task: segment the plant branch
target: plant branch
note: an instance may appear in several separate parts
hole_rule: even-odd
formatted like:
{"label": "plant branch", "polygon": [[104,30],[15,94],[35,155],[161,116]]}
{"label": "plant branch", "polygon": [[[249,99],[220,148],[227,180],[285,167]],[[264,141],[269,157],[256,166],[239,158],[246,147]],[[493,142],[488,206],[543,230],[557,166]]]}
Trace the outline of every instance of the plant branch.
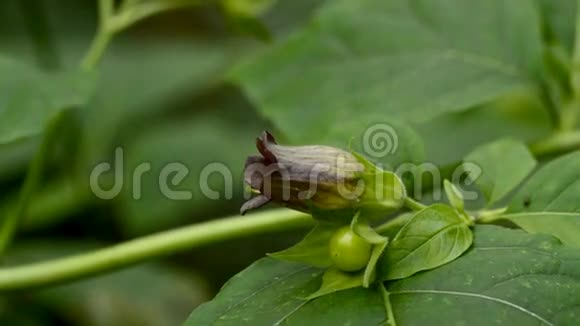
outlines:
{"label": "plant branch", "polygon": [[94,69],[101,59],[105,51],[115,34],[121,32],[134,24],[151,16],[172,10],[199,5],[204,1],[184,0],[161,1],[138,3],[140,2],[128,1],[124,2],[119,10],[116,14],[112,0],[99,0],[99,25],[97,33],[92,41],[88,51],[83,58],[80,65],[81,69],[89,71]]}
{"label": "plant branch", "polygon": [[580,149],[580,131],[576,130],[577,131],[557,132],[552,135],[535,143],[534,143],[529,146],[531,152],[536,156],[542,156],[556,154],[571,151],[576,149]]}
{"label": "plant branch", "polygon": [[246,216],[237,216],[205,222],[132,240],[100,250],[68,257],[16,267],[11,267],[0,269],[0,291],[17,290],[50,285],[61,283],[113,270],[154,258],[180,252],[204,245],[261,233],[282,231],[310,226],[314,223],[310,215],[286,209],[279,209]]}
{"label": "plant branch", "polygon": [[63,110],[52,117],[49,121],[44,133],[42,142],[30,164],[14,210],[10,211],[0,225],[0,256],[10,244],[15,234],[22,219],[27,214],[31,199],[38,186],[48,153],[59,130],[63,115],[65,114],[66,110]]}

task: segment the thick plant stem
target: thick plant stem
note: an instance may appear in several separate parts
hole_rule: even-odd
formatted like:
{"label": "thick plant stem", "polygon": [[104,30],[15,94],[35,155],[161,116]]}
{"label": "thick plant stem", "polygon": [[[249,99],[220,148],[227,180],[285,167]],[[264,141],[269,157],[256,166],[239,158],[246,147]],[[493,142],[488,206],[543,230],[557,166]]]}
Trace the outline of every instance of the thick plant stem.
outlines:
{"label": "thick plant stem", "polygon": [[107,248],[83,254],[17,267],[9,267],[0,269],[0,291],[17,290],[50,285],[61,283],[109,271],[158,257],[184,251],[199,246],[231,239],[263,233],[282,231],[306,227],[314,224],[313,219],[307,214],[285,209],[279,209],[246,216],[237,216],[201,223],[132,240]]}
{"label": "thick plant stem", "polygon": [[560,132],[553,135],[538,142],[534,143],[529,146],[531,152],[536,156],[543,156],[547,155],[560,154],[566,152],[572,151],[580,148],[580,131],[569,131],[567,132]]}

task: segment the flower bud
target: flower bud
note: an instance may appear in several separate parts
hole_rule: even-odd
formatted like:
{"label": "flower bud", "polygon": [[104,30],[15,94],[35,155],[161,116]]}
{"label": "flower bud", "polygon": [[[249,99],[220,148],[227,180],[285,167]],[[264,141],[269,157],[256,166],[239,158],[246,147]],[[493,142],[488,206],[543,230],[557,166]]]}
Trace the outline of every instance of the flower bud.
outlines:
{"label": "flower bud", "polygon": [[251,209],[259,207],[271,201],[300,211],[309,212],[311,204],[320,209],[338,209],[352,207],[357,203],[360,196],[364,191],[364,184],[360,177],[365,168],[355,156],[348,152],[334,147],[317,145],[311,146],[286,146],[278,145],[271,134],[264,132],[257,140],[257,148],[262,156],[250,156],[247,160],[244,172],[244,180],[258,196],[251,199],[244,204],[241,209],[242,214]]}

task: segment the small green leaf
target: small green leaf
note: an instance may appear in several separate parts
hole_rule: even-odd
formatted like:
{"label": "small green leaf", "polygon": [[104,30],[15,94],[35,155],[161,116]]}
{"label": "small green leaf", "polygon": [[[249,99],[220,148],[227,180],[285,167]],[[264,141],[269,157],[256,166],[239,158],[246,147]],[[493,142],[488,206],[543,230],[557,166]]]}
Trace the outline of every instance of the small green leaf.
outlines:
{"label": "small green leaf", "polygon": [[525,145],[521,142],[509,139],[504,139],[492,143],[481,146],[469,154],[463,161],[476,164],[481,169],[482,175],[475,182],[480,188],[487,199],[489,206],[505,196],[524,180],[536,166],[536,161]]}
{"label": "small green leaf", "polygon": [[93,74],[78,72],[69,72],[48,74],[36,70],[32,67],[6,57],[0,56],[0,145],[10,143],[21,139],[39,135],[43,130],[48,120],[61,110],[85,105],[94,91],[95,79]]}
{"label": "small green leaf", "polygon": [[386,280],[406,278],[420,271],[432,269],[445,264],[457,258],[471,246],[473,239],[472,233],[464,218],[454,209],[446,205],[437,204],[417,212],[399,232],[388,247],[381,263],[381,274],[379,278]]}
{"label": "small green leaf", "polygon": [[329,268],[324,274],[322,278],[322,283],[319,289],[315,292],[309,295],[306,299],[310,300],[339,291],[345,290],[362,286],[363,282],[363,272],[354,273],[344,272],[339,270],[335,268]]}
{"label": "small green leaf", "polygon": [[444,186],[445,192],[450,204],[461,212],[465,211],[464,210],[464,202],[462,194],[456,186],[447,180],[444,180]]}
{"label": "small green leaf", "polygon": [[335,232],[340,228],[340,225],[324,223],[319,223],[297,244],[289,248],[269,255],[274,258],[296,262],[301,262],[313,266],[323,268],[329,267],[333,265],[333,262],[330,256],[330,241]]}
{"label": "small green leaf", "polygon": [[514,223],[529,233],[545,233],[553,235],[560,239],[565,244],[572,246],[580,247],[580,213],[550,212],[524,212],[522,213],[507,214],[498,217],[498,219],[505,219]]}

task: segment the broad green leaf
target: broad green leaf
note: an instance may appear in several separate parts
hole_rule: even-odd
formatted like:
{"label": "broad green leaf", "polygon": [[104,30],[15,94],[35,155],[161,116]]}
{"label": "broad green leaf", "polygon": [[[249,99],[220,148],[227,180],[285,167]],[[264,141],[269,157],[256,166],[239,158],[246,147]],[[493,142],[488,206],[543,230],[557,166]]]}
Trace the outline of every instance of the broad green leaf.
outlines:
{"label": "broad green leaf", "polygon": [[282,324],[286,318],[301,308],[307,302],[304,298],[314,292],[320,285],[320,278],[324,271],[312,267],[296,263],[287,262],[266,258],[258,261],[232,278],[222,289],[212,301],[202,305],[192,313],[184,325],[190,326],[205,325],[238,325],[242,324],[255,325],[269,325]]}
{"label": "broad green leaf", "polygon": [[497,219],[506,219],[514,223],[528,232],[533,233],[546,233],[554,235],[567,245],[580,247],[580,213],[550,212],[525,212],[521,213],[518,213],[502,215]]}
{"label": "broad green leaf", "polygon": [[92,94],[94,85],[94,75],[80,72],[48,73],[43,73],[28,65],[0,55],[0,145],[10,143],[22,139],[37,136],[41,133],[47,122],[54,114],[62,110],[85,105]]}
{"label": "broad green leaf", "polygon": [[475,181],[485,196],[489,204],[493,204],[505,196],[524,180],[534,168],[536,165],[536,161],[525,145],[521,142],[509,139],[504,139],[479,147],[469,154],[463,161],[475,164],[481,169],[482,175]]}
{"label": "broad green leaf", "polygon": [[580,226],[577,215],[580,214],[580,204],[578,200],[580,192],[580,152],[574,152],[549,162],[538,171],[520,188],[512,200],[506,213],[517,217],[513,220],[517,225],[530,232],[534,233],[541,232],[553,234],[567,244],[578,245],[580,241]]}
{"label": "broad green leaf", "polygon": [[578,200],[580,192],[580,150],[558,158],[550,162],[544,166],[531,177],[518,191],[510,203],[507,213],[538,212],[580,212],[580,201]]}
{"label": "broad green leaf", "polygon": [[388,284],[390,294],[396,320],[399,325],[446,324],[464,324],[476,326],[485,326],[491,323],[499,325],[577,325],[580,297],[580,251],[564,247],[553,237],[541,235],[529,235],[523,232],[491,226],[477,226],[475,230],[475,240],[473,248],[464,255],[451,263],[426,273],[420,273],[413,277]]}
{"label": "broad green leaf", "polygon": [[368,115],[383,115],[417,121],[423,121],[443,113],[463,110],[495,98],[511,90],[532,85],[540,69],[542,50],[539,13],[532,0],[466,2],[461,0],[415,1],[393,0],[335,1],[325,7],[306,29],[241,66],[233,72],[233,77],[245,90],[264,115],[292,140],[299,143],[325,135],[332,126]]}
{"label": "broad green leaf", "polygon": [[444,204],[437,204],[417,212],[398,233],[389,245],[380,264],[380,270],[378,278],[384,280],[394,280],[408,277],[420,271],[432,269],[450,262],[457,258],[471,246],[473,239],[472,233],[465,219],[454,209]]}
{"label": "broad green leaf", "polygon": [[363,273],[354,273],[344,272],[339,270],[335,268],[330,268],[325,271],[322,277],[322,283],[319,289],[315,292],[309,295],[306,299],[310,300],[327,295],[332,293],[362,286],[363,284]]}
{"label": "broad green leaf", "polygon": [[[580,300],[580,252],[563,246],[555,238],[545,235],[531,235],[521,231],[491,226],[475,226],[474,246],[462,256],[450,263],[433,270],[423,272],[402,280],[386,282],[396,325],[462,325],[485,326],[493,323],[517,326],[540,325],[577,325]],[[376,325],[386,322],[386,310],[381,294],[374,288],[367,289],[361,288],[340,291],[311,300],[303,300],[305,294],[312,293],[320,284],[322,271],[299,264],[274,260],[266,258],[257,262],[230,280],[215,299],[195,310],[184,325],[348,325]]]}
{"label": "broad green leaf", "polygon": [[408,124],[393,118],[387,118],[382,114],[375,115],[365,114],[352,119],[347,117],[343,119],[338,119],[339,123],[328,124],[329,131],[323,135],[313,137],[308,141],[340,147],[345,147],[347,143],[351,150],[361,154],[367,159],[378,165],[384,170],[389,170],[393,171],[405,164],[419,164],[425,162],[425,149],[419,133]]}
{"label": "broad green leaf", "polygon": [[431,162],[439,166],[454,164],[460,161],[477,147],[504,138],[511,138],[526,142],[532,142],[550,135],[553,127],[547,110],[541,104],[536,93],[524,90],[511,92],[493,101],[464,112],[460,112],[443,115],[425,122],[415,124],[414,128],[419,132],[425,144],[427,162]]}
{"label": "broad green leaf", "polygon": [[333,262],[330,255],[330,241],[337,229],[341,227],[340,225],[325,223],[319,223],[297,244],[289,248],[269,255],[274,258],[290,261],[304,263],[312,266],[324,268],[332,266]]}

